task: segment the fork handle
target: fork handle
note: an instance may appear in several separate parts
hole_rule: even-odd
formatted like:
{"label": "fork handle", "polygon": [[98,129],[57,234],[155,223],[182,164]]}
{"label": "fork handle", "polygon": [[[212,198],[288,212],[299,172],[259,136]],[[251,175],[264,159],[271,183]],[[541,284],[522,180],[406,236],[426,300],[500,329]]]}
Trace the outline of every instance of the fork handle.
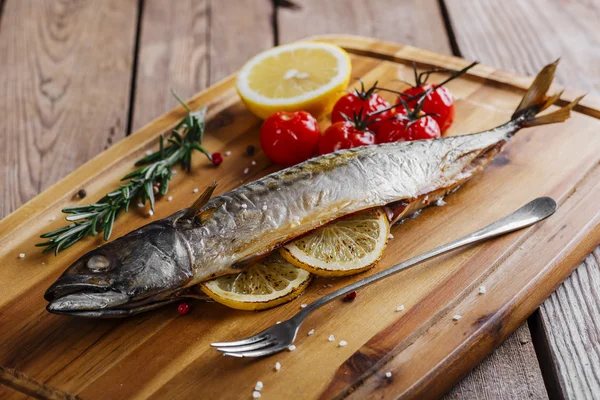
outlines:
{"label": "fork handle", "polygon": [[557,205],[553,199],[548,197],[541,197],[532,201],[510,214],[483,228],[470,234],[417,256],[353,283],[329,294],[313,302],[303,309],[293,318],[300,322],[313,311],[339,297],[409,268],[423,261],[464,246],[482,241],[521,229],[532,225],[550,216],[556,211]]}

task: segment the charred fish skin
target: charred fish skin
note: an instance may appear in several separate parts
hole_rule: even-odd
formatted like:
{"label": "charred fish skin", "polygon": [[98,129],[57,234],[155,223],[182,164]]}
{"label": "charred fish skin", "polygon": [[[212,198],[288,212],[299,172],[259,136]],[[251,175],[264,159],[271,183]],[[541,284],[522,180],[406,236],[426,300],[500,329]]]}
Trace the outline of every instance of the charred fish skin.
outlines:
{"label": "charred fish skin", "polygon": [[338,218],[367,209],[401,202],[406,205],[404,213],[417,211],[424,203],[414,203],[427,195],[441,196],[483,169],[520,128],[565,121],[579,99],[562,108],[542,116],[536,115],[557,101],[558,96],[546,97],[556,66],[556,62],[543,68],[508,123],[481,133],[423,141],[394,143],[346,150],[315,158],[298,165],[272,174],[209,200],[214,185],[190,208],[136,230],[81,257],[48,290],[45,296],[49,303],[47,311],[75,316],[96,317],[126,316],[149,310],[176,300],[197,283],[222,275],[236,273],[250,260],[273,250],[282,244]]}

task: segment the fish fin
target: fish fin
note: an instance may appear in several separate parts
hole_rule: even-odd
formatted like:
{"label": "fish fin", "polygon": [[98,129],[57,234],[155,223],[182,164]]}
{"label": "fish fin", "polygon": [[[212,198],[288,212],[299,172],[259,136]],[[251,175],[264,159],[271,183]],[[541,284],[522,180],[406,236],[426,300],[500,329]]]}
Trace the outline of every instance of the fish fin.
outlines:
{"label": "fish fin", "polygon": [[561,122],[567,120],[570,116],[571,111],[578,103],[584,96],[580,96],[573,101],[567,105],[557,110],[547,114],[528,119],[521,123],[521,126],[526,127],[530,127]]}
{"label": "fish fin", "polygon": [[201,224],[219,209],[224,203],[224,201],[222,201],[217,205],[215,206],[205,210],[203,210],[199,212],[195,215],[195,221],[199,224]]}
{"label": "fish fin", "polygon": [[538,74],[520,102],[512,117],[514,119],[526,114],[536,114],[542,110],[544,106],[551,106],[547,102],[548,99],[546,94],[550,87],[554,78],[559,59],[556,60],[556,61],[545,66]]}
{"label": "fish fin", "polygon": [[520,127],[529,127],[547,124],[562,122],[568,119],[571,111],[584,96],[579,97],[567,105],[550,113],[538,117],[537,114],[546,109],[558,101],[563,92],[548,96],[547,93],[552,83],[559,60],[558,58],[555,62],[547,65],[540,71],[523,97],[519,105],[512,116],[512,120],[519,120]]}
{"label": "fish fin", "polygon": [[202,208],[207,204],[211,197],[217,185],[216,181],[213,181],[213,183],[205,189],[195,202],[192,204],[180,218],[182,220],[190,220],[199,213]]}

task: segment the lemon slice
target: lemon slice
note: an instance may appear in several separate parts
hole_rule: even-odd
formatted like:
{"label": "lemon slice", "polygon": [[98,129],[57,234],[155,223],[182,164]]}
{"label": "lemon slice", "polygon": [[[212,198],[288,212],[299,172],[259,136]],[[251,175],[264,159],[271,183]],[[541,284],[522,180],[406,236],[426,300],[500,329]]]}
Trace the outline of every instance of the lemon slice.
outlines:
{"label": "lemon slice", "polygon": [[351,70],[351,63],[348,54],[341,48],[332,44],[312,42],[301,42],[275,47],[257,55],[244,65],[237,76],[237,91],[249,110],[264,120],[277,111],[306,111],[318,118],[328,113],[339,98],[344,94],[349,82]]}
{"label": "lemon slice", "polygon": [[312,273],[323,276],[341,276],[350,275],[362,272],[370,268],[381,258],[389,236],[389,223],[386,213],[379,208],[359,213],[343,219],[338,220],[286,245],[279,250],[282,256],[291,263]]}
{"label": "lemon slice", "polygon": [[243,310],[261,310],[277,306],[287,302],[299,296],[311,281],[311,274],[304,270],[296,267],[283,259],[279,253],[275,252],[236,275],[227,275],[202,283],[201,288],[212,299],[231,308]]}

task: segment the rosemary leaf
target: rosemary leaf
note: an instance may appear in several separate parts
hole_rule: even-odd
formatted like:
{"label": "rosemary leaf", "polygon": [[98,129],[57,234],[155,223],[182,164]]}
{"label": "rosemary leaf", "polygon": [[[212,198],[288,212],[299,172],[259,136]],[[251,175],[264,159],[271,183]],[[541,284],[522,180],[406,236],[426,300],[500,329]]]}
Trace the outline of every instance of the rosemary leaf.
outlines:
{"label": "rosemary leaf", "polygon": [[43,254],[52,251],[56,254],[88,236],[92,236],[104,231],[104,239],[108,241],[113,230],[115,220],[122,210],[128,212],[131,202],[145,204],[148,199],[153,210],[155,206],[154,185],[160,183],[159,195],[164,196],[169,190],[169,182],[172,178],[172,168],[177,164],[181,164],[184,170],[190,171],[192,162],[192,153],[197,150],[211,160],[211,155],[202,147],[201,143],[204,132],[204,121],[206,114],[206,107],[194,112],[173,92],[176,99],[185,107],[188,112],[184,118],[173,128],[167,140],[161,135],[159,139],[159,150],[138,160],[134,165],[139,168],[125,175],[120,181],[127,181],[122,183],[119,188],[110,192],[94,203],[87,205],[68,207],[61,211],[68,215],[67,221],[76,221],[76,223],[43,234],[39,237],[48,240],[35,246],[44,247]]}

